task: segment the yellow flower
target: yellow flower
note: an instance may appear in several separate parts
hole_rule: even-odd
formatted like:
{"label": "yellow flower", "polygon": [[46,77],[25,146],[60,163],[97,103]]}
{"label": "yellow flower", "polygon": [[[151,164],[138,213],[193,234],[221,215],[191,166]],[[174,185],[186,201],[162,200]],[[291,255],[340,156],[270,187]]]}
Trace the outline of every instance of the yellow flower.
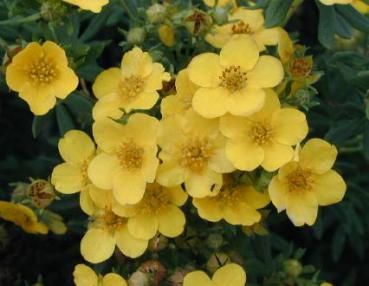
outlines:
{"label": "yellow flower", "polygon": [[218,6],[222,7],[227,5],[230,4],[231,4],[236,7],[236,1],[234,0],[203,0],[203,1],[206,5],[210,7],[214,7],[217,2],[217,6]]}
{"label": "yellow flower", "polygon": [[6,82],[11,89],[18,92],[20,97],[28,103],[32,112],[36,115],[41,115],[46,114],[49,110],[53,108],[56,102],[56,98],[63,99],[78,87],[78,78],[74,72],[68,66],[68,61],[64,50],[54,42],[46,41],[43,45],[33,42],[27,45],[27,47],[16,55],[13,59],[11,64],[6,68]]}
{"label": "yellow flower", "polygon": [[175,84],[177,93],[176,95],[171,95],[164,98],[161,103],[161,112],[163,117],[166,117],[172,115],[178,114],[182,114],[188,110],[192,107],[192,99],[194,94],[198,88],[198,87],[189,80],[187,69],[184,69],[179,72],[177,76]]}
{"label": "yellow flower", "polygon": [[161,41],[165,46],[169,47],[173,47],[175,43],[175,34],[173,29],[170,25],[164,24],[160,26],[158,30],[158,34]]}
{"label": "yellow flower", "polygon": [[93,88],[95,96],[99,99],[95,105],[93,111],[93,117],[96,120],[106,117],[110,117],[116,119],[120,118],[123,114],[122,108],[125,112],[129,112],[134,109],[151,109],[155,104],[159,97],[158,92],[162,87],[162,82],[170,80],[170,75],[164,71],[164,67],[158,63],[153,63],[149,53],[143,52],[140,48],[136,47],[124,54],[122,61],[122,65],[121,69],[117,68],[111,68],[102,72],[96,79]]}
{"label": "yellow flower", "polygon": [[319,285],[321,286],[332,286],[334,285],[328,282],[324,282]]}
{"label": "yellow flower", "polygon": [[145,192],[146,184],[154,182],[156,172],[159,162],[156,156],[158,149],[156,143],[159,123],[157,119],[141,113],[137,113],[130,116],[126,125],[119,124],[110,119],[102,119],[93,125],[93,133],[96,141],[102,152],[95,157],[91,162],[88,169],[88,175],[92,182],[99,188],[107,190],[113,190],[114,198],[121,204],[134,204],[139,202],[142,198]]}
{"label": "yellow flower", "polygon": [[369,13],[369,5],[363,1],[361,0],[353,0],[352,5],[356,10],[363,14],[365,14]]}
{"label": "yellow flower", "polygon": [[40,234],[48,234],[48,228],[44,224],[39,222],[37,217],[33,210],[26,206],[5,201],[0,201],[0,218],[4,219],[4,220],[12,222],[23,229],[25,231],[29,233]]}
{"label": "yellow flower", "polygon": [[41,214],[40,217],[40,221],[47,226],[48,229],[55,234],[62,235],[66,233],[67,231],[67,227],[63,221],[63,217],[58,214],[48,210],[44,209]]}
{"label": "yellow flower", "polygon": [[224,182],[220,191],[216,196],[201,198],[193,198],[193,204],[197,209],[200,217],[212,222],[217,222],[223,219],[233,225],[245,225],[249,226],[260,221],[262,215],[257,210],[266,206],[269,202],[269,196],[258,192],[251,186],[236,183],[231,176],[224,176]]}
{"label": "yellow flower", "polygon": [[97,13],[101,12],[103,6],[107,5],[109,2],[109,0],[61,0],[63,1],[70,4],[75,5],[81,8],[82,9],[91,11],[95,13]]}
{"label": "yellow flower", "polygon": [[188,67],[189,79],[200,87],[194,95],[192,103],[194,110],[204,117],[212,118],[221,116],[228,112],[234,115],[245,116],[249,115],[261,109],[264,103],[265,95],[264,88],[269,88],[277,86],[283,78],[284,73],[282,65],[278,59],[271,56],[264,55],[259,57],[259,51],[257,45],[250,37],[244,36],[240,36],[229,41],[222,49],[219,55],[212,53],[206,53],[196,56],[190,63]]}
{"label": "yellow flower", "polygon": [[112,207],[114,203],[112,201],[103,208],[96,211],[90,218],[92,222],[91,222],[86,233],[81,241],[81,253],[84,259],[92,263],[99,263],[104,261],[111,257],[116,246],[125,255],[132,258],[136,258],[144,253],[148,245],[148,241],[132,236],[128,230],[127,223],[127,219],[117,215]]}
{"label": "yellow flower", "polygon": [[161,122],[161,132],[158,140],[161,150],[159,156],[163,163],[158,167],[157,180],[161,185],[172,187],[185,183],[186,190],[192,197],[204,197],[216,193],[220,188],[222,184],[222,173],[232,172],[234,168],[225,155],[224,149],[226,138],[218,131],[218,119],[206,119],[200,116],[191,110],[183,115],[176,115],[164,118]]}
{"label": "yellow flower", "polygon": [[202,271],[193,271],[186,275],[183,282],[183,286],[240,286],[244,286],[246,282],[246,274],[242,267],[234,263],[230,263],[218,269],[213,276],[211,280],[207,274]]}
{"label": "yellow flower", "polygon": [[94,270],[87,266],[83,264],[79,264],[75,266],[73,274],[75,286],[128,286],[126,280],[119,275],[115,273],[109,273],[103,276],[101,275],[97,275]]}
{"label": "yellow flower", "polygon": [[274,176],[269,186],[269,194],[272,202],[279,212],[286,210],[288,216],[295,226],[301,226],[305,224],[313,225],[316,219],[318,210],[318,206],[325,206],[336,203],[342,200],[346,190],[346,185],[341,176],[335,171],[331,169],[335,161],[337,154],[337,150],[334,146],[323,140],[319,139],[310,139],[300,151],[298,157],[298,161],[291,161],[279,169],[278,175]]}
{"label": "yellow flower", "polygon": [[264,19],[262,10],[251,10],[243,7],[238,7],[229,17],[230,23],[220,26],[215,25],[212,31],[205,36],[206,41],[215,47],[221,48],[234,37],[238,37],[240,35],[248,35],[255,41],[260,51],[265,50],[265,45],[277,45],[281,28],[276,28],[268,29],[264,28]]}
{"label": "yellow flower", "polygon": [[220,129],[223,134],[229,138],[225,150],[227,157],[238,170],[251,171],[261,165],[266,171],[274,171],[292,159],[294,154],[292,146],[297,144],[303,140],[307,134],[308,130],[307,122],[304,113],[292,108],[281,108],[277,94],[273,90],[268,90],[266,94],[266,98],[264,106],[260,111],[248,117],[237,117],[230,115],[226,115],[220,119]]}
{"label": "yellow flower", "polygon": [[138,238],[147,240],[153,238],[158,232],[167,237],[174,237],[178,236],[183,232],[185,224],[185,216],[179,207],[185,203],[187,199],[187,194],[183,192],[180,186],[172,188],[165,188],[155,183],[153,184],[148,184],[144,197],[138,204],[121,206],[115,209],[116,213],[128,218],[128,231],[134,236]]}

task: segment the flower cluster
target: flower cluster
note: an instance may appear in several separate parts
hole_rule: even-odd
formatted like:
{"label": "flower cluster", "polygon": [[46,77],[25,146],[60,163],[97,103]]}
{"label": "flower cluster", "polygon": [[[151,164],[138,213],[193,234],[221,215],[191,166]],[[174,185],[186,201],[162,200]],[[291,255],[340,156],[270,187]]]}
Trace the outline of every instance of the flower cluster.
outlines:
{"label": "flower cluster", "polygon": [[[169,238],[179,237],[184,231],[186,225],[185,204],[202,219],[213,223],[221,221],[246,229],[258,225],[263,220],[263,209],[271,202],[278,212],[284,211],[295,226],[314,225],[319,207],[341,202],[347,188],[341,176],[333,169],[338,149],[326,141],[316,138],[306,140],[309,129],[305,113],[298,108],[305,106],[297,99],[299,90],[308,87],[319,79],[319,74],[313,71],[312,56],[306,56],[304,47],[294,44],[283,28],[264,28],[263,10],[251,10],[243,7],[233,8],[229,11],[229,22],[212,25],[204,37],[219,52],[203,52],[192,57],[185,68],[172,75],[147,52],[136,46],[123,54],[120,67],[107,68],[97,76],[92,87],[96,100],[92,113],[94,122],[91,135],[79,130],[70,130],[59,140],[58,147],[63,162],[53,168],[51,182],[57,191],[63,194],[79,194],[80,207],[89,217],[88,229],[81,240],[80,251],[85,260],[91,263],[99,263],[108,260],[117,248],[127,257],[136,258],[144,254],[151,240],[159,235]],[[14,57],[6,72],[8,86],[28,103],[32,112],[37,115],[45,114],[55,105],[57,99],[64,99],[77,88],[78,78],[69,65],[64,49],[49,40],[43,44],[31,43]],[[184,277],[183,286],[212,285],[243,286],[247,277],[241,266],[231,263],[216,271],[211,280],[204,272],[194,271]],[[0,202],[0,216],[21,226],[28,232],[44,233],[48,230],[26,207]],[[74,280],[77,286],[96,285],[128,285],[118,274],[97,275],[91,268],[81,264],[75,267]],[[99,12],[108,1],[88,1],[64,0],[83,9]],[[162,25],[159,30],[160,39],[168,47],[172,47],[175,40],[168,26]],[[231,1],[204,1],[210,7],[232,5]],[[163,91],[163,85],[175,78],[175,89]],[[256,184],[261,176],[269,178],[262,187]],[[325,4],[353,2],[320,0]]]}

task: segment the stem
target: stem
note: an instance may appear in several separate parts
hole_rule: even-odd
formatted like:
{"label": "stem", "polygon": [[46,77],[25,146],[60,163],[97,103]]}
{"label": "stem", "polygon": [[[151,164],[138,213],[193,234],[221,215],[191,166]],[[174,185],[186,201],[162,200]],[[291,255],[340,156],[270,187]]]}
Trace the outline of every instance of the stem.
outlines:
{"label": "stem", "polygon": [[5,25],[15,25],[32,22],[39,20],[41,17],[41,13],[37,13],[26,17],[11,19],[6,20],[2,21],[0,21],[0,26]]}
{"label": "stem", "polygon": [[122,5],[125,10],[130,18],[132,19],[136,18],[135,17],[131,10],[129,6],[126,2],[126,0],[121,0]]}
{"label": "stem", "polygon": [[303,2],[303,0],[294,0],[289,10],[287,15],[283,26],[285,26],[289,20],[293,15],[299,7]]}

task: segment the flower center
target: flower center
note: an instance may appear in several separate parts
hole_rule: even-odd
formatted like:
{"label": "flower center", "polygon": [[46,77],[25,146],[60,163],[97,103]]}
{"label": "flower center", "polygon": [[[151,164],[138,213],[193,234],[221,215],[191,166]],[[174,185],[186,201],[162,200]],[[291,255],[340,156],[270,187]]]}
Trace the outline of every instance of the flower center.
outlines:
{"label": "flower center", "polygon": [[28,73],[29,77],[33,83],[40,84],[48,84],[52,82],[55,78],[57,73],[56,70],[55,65],[51,62],[46,60],[44,56],[42,56],[31,64],[29,68]]}
{"label": "flower center", "polygon": [[247,73],[242,71],[240,66],[235,66],[233,65],[228,67],[223,70],[221,76],[219,77],[221,82],[220,85],[221,86],[233,92],[240,90],[245,87],[245,85],[247,80],[247,76],[246,78]]}
{"label": "flower center", "polygon": [[87,160],[84,160],[80,167],[80,169],[83,179],[83,180],[86,184],[89,180],[88,177],[88,168],[90,161],[90,159],[85,159]]}
{"label": "flower center", "polygon": [[136,143],[132,141],[128,141],[128,142],[123,143],[120,149],[118,150],[117,155],[120,163],[122,167],[130,171],[133,171],[141,168],[143,164],[143,161],[144,149],[138,146],[137,145]]}
{"label": "flower center", "polygon": [[232,25],[232,34],[252,34],[254,33],[250,26],[246,23],[241,20],[240,21]]}
{"label": "flower center", "polygon": [[109,232],[113,232],[121,227],[126,224],[126,219],[118,216],[109,209],[105,209],[102,214],[99,215],[95,217],[94,223],[95,227],[102,228],[109,231]]}
{"label": "flower center", "polygon": [[311,63],[307,60],[304,58],[293,59],[289,66],[289,71],[292,76],[296,77],[300,77],[307,76],[311,71]]}
{"label": "flower center", "polygon": [[188,141],[184,144],[180,148],[182,152],[181,157],[180,164],[184,167],[188,168],[196,172],[202,172],[207,164],[208,160],[212,155],[212,146],[208,139],[204,138],[203,139],[195,138]]}
{"label": "flower center", "polygon": [[140,214],[150,215],[154,215],[158,213],[166,207],[170,202],[170,201],[165,191],[160,185],[154,184],[153,184],[148,185],[148,186],[144,196],[141,202],[137,205],[137,209]]}
{"label": "flower center", "polygon": [[132,76],[125,77],[121,80],[118,86],[118,93],[122,98],[128,102],[132,101],[133,100],[143,91],[144,85],[144,81],[140,76],[134,75],[130,75]]}
{"label": "flower center", "polygon": [[263,145],[269,142],[270,142],[271,136],[271,128],[265,124],[257,123],[255,123],[251,128],[250,134],[253,141],[258,145]]}
{"label": "flower center", "polygon": [[219,202],[221,208],[228,207],[235,208],[242,198],[242,191],[240,188],[227,186],[221,188],[221,190],[217,196],[213,198],[215,200]]}
{"label": "flower center", "polygon": [[288,186],[290,191],[295,192],[308,191],[312,189],[313,180],[312,175],[312,173],[308,170],[297,169],[291,173],[287,176]]}

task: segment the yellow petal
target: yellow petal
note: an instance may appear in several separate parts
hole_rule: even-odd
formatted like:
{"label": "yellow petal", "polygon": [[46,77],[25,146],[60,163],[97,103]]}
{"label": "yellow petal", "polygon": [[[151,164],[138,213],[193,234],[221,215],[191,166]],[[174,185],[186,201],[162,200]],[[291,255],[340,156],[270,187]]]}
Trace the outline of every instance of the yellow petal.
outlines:
{"label": "yellow petal", "polygon": [[268,194],[263,193],[255,190],[254,188],[250,186],[245,186],[247,187],[244,187],[243,195],[247,204],[256,209],[262,208],[269,204],[270,200]]}
{"label": "yellow petal", "polygon": [[264,23],[263,10],[261,9],[254,10],[248,9],[244,7],[239,7],[230,15],[229,19],[233,21],[236,20],[241,20],[245,23],[249,25],[252,31],[258,31],[263,28]]}
{"label": "yellow petal", "polygon": [[219,128],[223,135],[227,137],[232,139],[240,137],[248,133],[252,122],[244,117],[240,117],[231,115],[230,114],[226,114],[220,118],[219,124]]}
{"label": "yellow petal", "polygon": [[43,115],[47,113],[51,109],[55,106],[56,101],[55,92],[51,85],[34,87],[27,83],[22,88],[19,92],[19,96],[28,103],[29,107],[33,114],[38,115]]}
{"label": "yellow petal", "polygon": [[[223,143],[220,148],[216,149],[209,160],[208,164],[210,169],[219,173],[227,173],[231,172],[235,170],[235,168],[231,162],[226,155],[225,150],[225,146]],[[218,139],[219,143],[220,139]]]}
{"label": "yellow petal", "polygon": [[92,184],[90,184],[87,190],[92,201],[99,209],[111,208],[113,199],[112,192],[111,190],[105,190],[98,188]]}
{"label": "yellow petal", "polygon": [[11,89],[18,92],[22,90],[26,84],[30,80],[28,74],[25,70],[18,66],[14,64],[10,64],[6,69],[6,82],[10,89]]}
{"label": "yellow petal", "polygon": [[198,88],[190,79],[189,77],[188,70],[186,69],[182,69],[178,74],[176,78],[175,84],[177,93],[180,94],[184,94],[193,95]]}
{"label": "yellow petal", "polygon": [[166,190],[168,194],[168,196],[171,202],[177,206],[181,206],[185,204],[187,200],[188,196],[186,193],[186,192],[183,191],[181,186],[177,186],[177,187],[166,188]]}
{"label": "yellow petal", "polygon": [[99,74],[96,78],[92,88],[95,96],[100,99],[100,98],[109,94],[115,93],[117,90],[119,82],[121,78],[121,72],[119,68],[111,68],[106,70],[105,70]]}
{"label": "yellow petal", "polygon": [[265,89],[265,99],[264,104],[262,108],[257,114],[259,115],[259,114],[264,118],[271,118],[272,114],[276,111],[280,109],[280,103],[278,95],[274,90],[270,89]]}
{"label": "yellow petal", "polygon": [[[215,88],[201,88],[197,90],[193,97],[192,106],[193,104],[193,109],[201,115],[206,118],[213,118],[218,117],[223,115],[227,112],[227,108],[226,104],[229,93],[226,89],[221,87]],[[211,106],[211,108],[208,107]]]}
{"label": "yellow petal", "polygon": [[[128,134],[134,138],[135,142],[142,146],[156,146],[156,139],[158,135],[159,127],[159,121],[154,117],[141,113],[136,113],[131,115],[128,122],[129,122],[125,127],[124,132]],[[144,126],[146,128],[141,128]]]}
{"label": "yellow petal", "polygon": [[287,183],[280,180],[279,180],[277,176],[274,176],[271,181],[268,188],[268,192],[271,200],[274,206],[277,208],[278,212],[280,212],[286,209],[287,202],[288,198],[288,194],[289,192]]}
{"label": "yellow petal", "polygon": [[219,62],[219,55],[212,53],[203,53],[193,58],[187,68],[189,77],[192,82],[199,86],[204,87],[217,87],[220,81],[219,78],[222,72],[222,69]]}
{"label": "yellow petal", "polygon": [[292,222],[295,226],[302,226],[305,224],[312,226],[315,223],[318,211],[318,203],[316,195],[312,192],[308,191],[301,192],[289,192],[287,199],[286,212],[288,216]]}
{"label": "yellow petal", "polygon": [[129,112],[134,109],[151,109],[155,104],[158,101],[159,97],[158,93],[155,91],[147,91],[145,92],[141,92],[133,101],[121,106],[126,112]]}
{"label": "yellow petal", "polygon": [[129,233],[137,238],[145,240],[149,240],[155,236],[158,230],[158,220],[156,216],[154,215],[145,215],[141,214],[135,216],[128,219],[128,225],[127,223]]}
{"label": "yellow petal", "polygon": [[168,205],[165,210],[161,211],[158,217],[159,225],[159,232],[165,236],[167,237],[171,237],[171,238],[179,236],[184,230],[185,222],[186,224],[186,219],[184,213],[177,207],[173,205]]}
{"label": "yellow petal", "polygon": [[93,125],[93,132],[94,138],[98,146],[104,151],[108,153],[113,152],[119,147],[120,147],[125,138],[126,138],[127,134],[124,134],[124,126],[114,121],[109,118],[105,118],[97,121]]}
{"label": "yellow petal", "polygon": [[109,273],[103,277],[103,282],[102,286],[126,286],[128,285],[124,278],[123,279],[120,275],[113,273]]}
{"label": "yellow petal", "polygon": [[217,193],[220,189],[222,185],[223,181],[222,179],[222,175],[211,170],[207,170],[202,173],[203,174],[191,173],[185,181],[185,186],[187,191],[190,196],[197,198],[201,198],[206,196],[210,196],[214,193]]}
{"label": "yellow petal", "polygon": [[165,186],[172,187],[179,185],[184,182],[185,177],[185,173],[184,169],[180,166],[179,167],[178,163],[173,161],[174,162],[166,162],[162,164],[158,167],[157,174],[157,180],[160,184]]}
{"label": "yellow petal", "polygon": [[53,170],[51,180],[52,184],[55,186],[56,190],[62,193],[66,194],[70,194],[78,192],[84,187],[85,182],[85,178],[84,178],[80,168],[72,165],[68,163],[63,163],[56,166]]}
{"label": "yellow petal", "polygon": [[148,241],[146,240],[137,239],[130,234],[126,226],[125,226],[120,228],[120,229],[116,231],[116,239],[117,245],[120,250],[125,255],[131,258],[135,258],[143,254],[147,248],[148,244]]}
{"label": "yellow petal", "polygon": [[113,179],[117,169],[119,168],[119,164],[117,158],[104,153],[101,153],[95,157],[90,163],[88,169],[88,175],[89,179],[93,182],[93,184],[100,188],[105,190],[109,190],[113,188]]}
{"label": "yellow petal", "polygon": [[61,99],[64,99],[78,87],[79,80],[78,77],[72,69],[66,67],[59,71],[58,79],[54,82],[53,83],[53,87],[55,92],[55,96]]}
{"label": "yellow petal", "polygon": [[229,286],[244,286],[246,282],[246,274],[243,268],[237,264],[231,263],[224,266],[217,270],[213,277],[213,281],[214,281],[216,285]]}
{"label": "yellow petal", "polygon": [[120,205],[131,204],[135,204],[139,202],[142,198],[145,192],[146,182],[144,178],[138,173],[134,173],[127,171],[120,171],[115,174],[113,181],[113,193],[114,197]]}
{"label": "yellow petal", "polygon": [[114,119],[118,119],[123,115],[123,111],[120,109],[122,104],[119,95],[115,93],[111,93],[99,99],[94,106],[92,111],[93,117],[94,120],[97,121],[107,117],[110,117]]}
{"label": "yellow petal", "polygon": [[337,150],[335,146],[321,139],[315,138],[307,141],[300,152],[299,157],[300,164],[305,168],[312,169],[315,173],[321,174],[331,169],[336,159],[337,154]]}
{"label": "yellow petal", "polygon": [[63,48],[62,48],[58,45],[55,43],[51,41],[47,41],[43,43],[42,48],[42,49],[47,56],[57,61],[57,65],[60,67],[64,67],[68,66],[68,62],[66,54]]}
{"label": "yellow petal", "polygon": [[308,126],[305,114],[295,109],[289,108],[284,108],[279,110],[274,113],[272,118],[273,138],[278,142],[282,144],[291,145],[295,145],[303,140],[306,136],[308,132]]}
{"label": "yellow petal", "polygon": [[264,45],[277,45],[279,41],[280,34],[279,32],[279,28],[273,28],[269,29],[264,29],[254,35],[255,39],[256,42],[261,44]]}
{"label": "yellow petal", "polygon": [[99,263],[104,261],[110,258],[114,251],[115,247],[115,240],[113,236],[107,231],[100,229],[91,228],[85,234],[81,241],[81,253],[85,260],[92,263]]}
{"label": "yellow petal", "polygon": [[346,184],[342,178],[337,172],[333,170],[329,170],[321,175],[314,176],[314,185],[313,190],[317,198],[319,205],[325,206],[333,204],[340,202],[343,198],[345,194],[346,190]]}
{"label": "yellow petal", "polygon": [[183,282],[183,286],[211,286],[213,285],[210,279],[204,272],[200,271],[195,271],[188,273],[185,277]]}
{"label": "yellow petal", "polygon": [[254,88],[269,88],[277,86],[282,80],[284,76],[284,71],[283,67],[281,63],[277,58],[270,56],[261,56],[257,62],[255,66],[251,71],[247,73],[247,83],[249,87]]}
{"label": "yellow petal", "polygon": [[278,142],[270,142],[270,143],[263,146],[264,152],[264,159],[261,165],[266,170],[270,172],[277,170],[279,168],[288,162],[293,158],[294,152],[293,148],[289,146],[277,143]]}
{"label": "yellow petal", "polygon": [[264,153],[263,149],[259,146],[253,143],[249,139],[243,138],[245,139],[241,139],[233,140],[229,141],[226,146],[226,154],[229,159],[237,169],[245,171],[251,171],[258,167],[262,163],[264,159]]}
{"label": "yellow petal", "polygon": [[98,277],[94,271],[89,267],[83,264],[79,264],[77,266],[76,264],[73,274],[75,286],[98,286]]}
{"label": "yellow petal", "polygon": [[260,213],[256,210],[253,208],[251,208],[248,204],[241,202],[237,204],[237,207],[225,207],[224,212],[224,219],[229,223],[233,225],[245,225],[249,226],[254,224],[260,221],[261,217]]}
{"label": "yellow petal", "polygon": [[83,212],[90,216],[92,216],[98,210],[94,202],[91,198],[87,187],[84,190],[80,192],[80,206]]}
{"label": "yellow petal", "polygon": [[157,63],[153,63],[153,68],[151,73],[145,80],[144,90],[147,92],[151,92],[155,90],[159,90],[162,89],[164,80],[168,80],[170,79],[170,75],[166,73],[164,68],[161,64]]}
{"label": "yellow petal", "polygon": [[259,50],[256,44],[251,37],[245,36],[234,38],[232,38],[222,49],[220,53],[220,60],[221,66],[225,67],[232,66],[239,66],[245,71],[251,70],[255,65],[258,61],[259,57]]}
{"label": "yellow petal", "polygon": [[193,200],[193,204],[197,209],[199,216],[204,219],[212,222],[216,222],[220,221],[223,217],[223,213],[221,209],[219,207],[218,203],[215,199],[204,197],[206,198],[194,198]]}
{"label": "yellow petal", "polygon": [[226,107],[229,112],[234,115],[243,116],[247,116],[252,114],[258,111],[263,107],[265,100],[265,91],[262,89],[244,88],[228,96],[226,103]]}
{"label": "yellow petal", "polygon": [[63,138],[59,140],[58,147],[60,154],[65,161],[72,164],[77,164],[79,165],[83,163],[92,156],[95,152],[95,146],[93,142],[89,136],[85,133],[81,131],[77,130],[70,130],[65,134]]}
{"label": "yellow petal", "polygon": [[288,62],[291,58],[294,52],[294,48],[293,43],[289,36],[289,35],[284,29],[280,28],[279,29],[279,37],[278,50],[279,58],[280,56],[282,62],[284,63]]}
{"label": "yellow petal", "polygon": [[150,56],[147,52],[143,52],[140,48],[136,47],[130,51],[124,54],[122,61],[122,71],[123,71],[132,75],[142,75],[140,76],[145,77],[147,76],[151,73],[153,68],[153,64],[152,60]]}

